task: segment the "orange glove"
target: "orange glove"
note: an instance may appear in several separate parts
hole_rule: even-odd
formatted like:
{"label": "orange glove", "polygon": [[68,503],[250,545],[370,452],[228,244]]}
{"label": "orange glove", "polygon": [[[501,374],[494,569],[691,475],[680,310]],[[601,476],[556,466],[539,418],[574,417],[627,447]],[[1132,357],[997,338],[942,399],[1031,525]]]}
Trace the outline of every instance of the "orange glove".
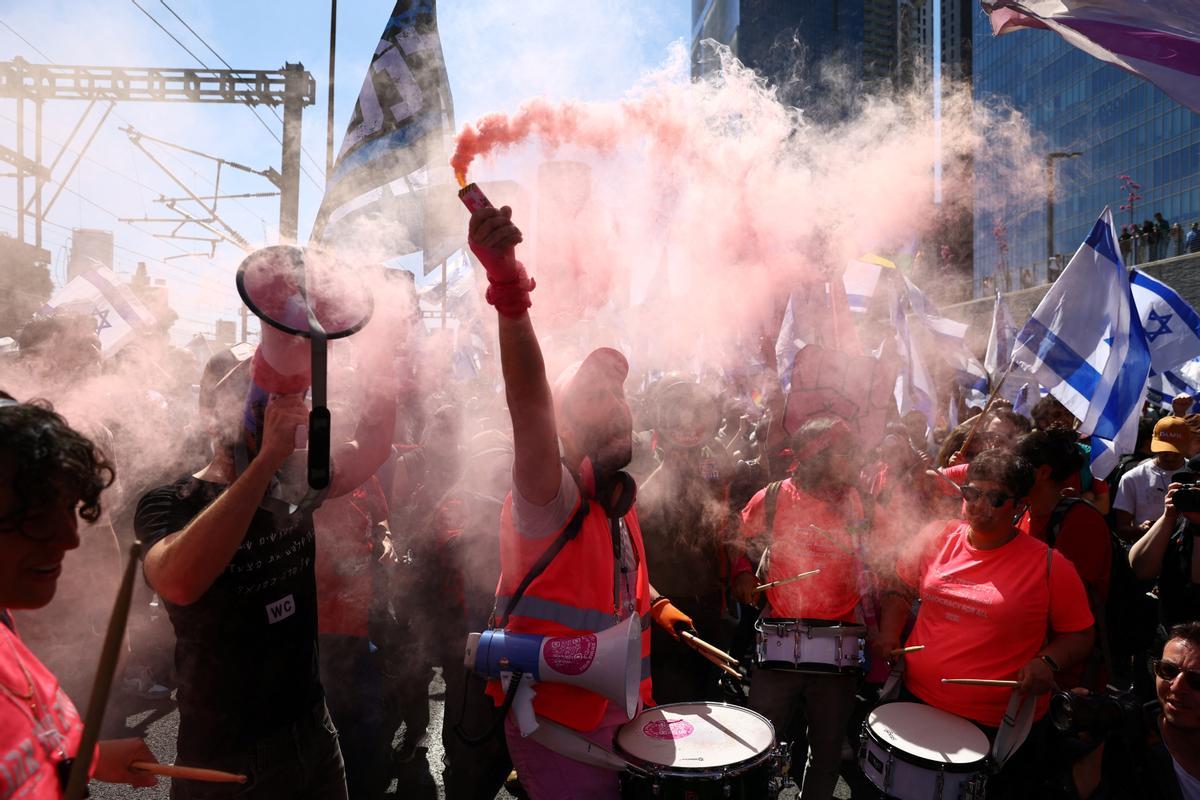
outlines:
{"label": "orange glove", "polygon": [[692,619],[672,604],[668,598],[662,596],[652,605],[651,615],[655,623],[664,629],[675,639],[679,640],[679,629],[694,629],[694,624]]}

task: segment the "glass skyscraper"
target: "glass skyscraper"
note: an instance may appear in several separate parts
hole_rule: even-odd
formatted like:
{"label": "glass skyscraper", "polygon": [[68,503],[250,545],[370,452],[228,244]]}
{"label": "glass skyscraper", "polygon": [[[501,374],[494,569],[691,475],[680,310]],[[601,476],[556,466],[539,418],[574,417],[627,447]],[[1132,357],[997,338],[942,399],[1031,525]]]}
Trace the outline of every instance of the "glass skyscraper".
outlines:
{"label": "glass skyscraper", "polygon": [[[992,284],[1002,291],[1047,281],[1049,253],[1063,254],[1064,263],[1086,236],[1104,206],[1111,206],[1118,230],[1132,222],[1140,224],[1160,211],[1171,225],[1178,223],[1184,232],[1200,217],[1200,116],[1179,105],[1147,81],[1096,59],[1068,44],[1051,31],[1021,30],[999,37],[993,36],[986,15],[974,13],[973,93],[977,102],[1004,102],[1027,117],[1039,138],[1043,183],[1034,193],[1042,199],[1031,207],[1006,208],[1003,213],[984,213],[982,203],[975,203],[973,279],[976,297],[987,293]],[[1052,153],[1062,154],[1052,159],[1055,185],[1053,247],[1047,249],[1047,157]],[[1141,186],[1131,214],[1121,176],[1126,176]],[[976,160],[977,175],[988,168],[984,152]],[[1175,245],[1171,242],[1164,255],[1175,255]]]}

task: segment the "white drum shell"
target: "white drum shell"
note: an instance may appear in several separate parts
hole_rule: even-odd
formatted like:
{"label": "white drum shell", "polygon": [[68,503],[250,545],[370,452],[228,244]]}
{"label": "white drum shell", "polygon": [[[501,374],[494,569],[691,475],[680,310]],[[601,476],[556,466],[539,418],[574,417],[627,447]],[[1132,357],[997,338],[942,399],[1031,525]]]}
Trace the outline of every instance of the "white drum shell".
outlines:
{"label": "white drum shell", "polygon": [[763,667],[818,672],[862,672],[865,664],[865,640],[866,630],[864,626],[844,624],[821,624],[797,619],[767,618],[755,623],[758,664]]}
{"label": "white drum shell", "polygon": [[[914,703],[891,703],[876,709],[863,724],[858,760],[864,775],[888,797],[898,800],[983,800],[985,796],[988,745],[987,738],[980,729],[964,719],[932,707]],[[935,750],[956,739],[956,752],[937,755]]]}

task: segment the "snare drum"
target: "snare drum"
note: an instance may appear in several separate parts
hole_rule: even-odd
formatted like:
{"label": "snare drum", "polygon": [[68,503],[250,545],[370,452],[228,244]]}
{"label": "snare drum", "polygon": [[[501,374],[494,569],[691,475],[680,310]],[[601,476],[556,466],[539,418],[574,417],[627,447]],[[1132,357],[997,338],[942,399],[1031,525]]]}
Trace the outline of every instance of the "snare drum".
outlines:
{"label": "snare drum", "polygon": [[705,800],[709,798],[740,798],[757,800],[769,796],[769,785],[776,776],[779,762],[773,726],[766,718],[745,708],[722,703],[671,703],[648,709],[620,728],[616,738],[616,748],[632,766],[632,771],[621,775],[622,797],[628,800],[655,798],[659,800]]}
{"label": "snare drum", "polygon": [[760,618],[756,623],[757,663],[761,668],[828,673],[862,673],[865,663],[865,626],[833,622],[787,618]]}
{"label": "snare drum", "polygon": [[985,793],[989,744],[986,735],[972,722],[934,707],[917,703],[895,702],[880,706],[871,712],[864,724],[860,742],[858,761],[863,773],[887,797],[899,800],[983,800]]}

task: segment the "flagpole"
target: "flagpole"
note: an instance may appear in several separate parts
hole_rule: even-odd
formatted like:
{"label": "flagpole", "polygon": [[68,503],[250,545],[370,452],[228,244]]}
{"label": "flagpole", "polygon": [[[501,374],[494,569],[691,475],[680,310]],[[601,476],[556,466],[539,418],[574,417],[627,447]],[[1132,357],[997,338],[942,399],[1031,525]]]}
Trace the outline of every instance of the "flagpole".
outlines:
{"label": "flagpole", "polygon": [[333,167],[334,119],[334,98],[336,35],[337,0],[331,0],[329,62],[327,124],[326,159],[326,183],[328,183]]}
{"label": "flagpole", "polygon": [[1000,390],[1014,367],[1016,362],[1015,353],[1008,366],[1000,379],[993,388],[982,412],[977,415],[962,444],[955,454],[961,459],[964,455],[983,421],[986,417],[999,394]]}

